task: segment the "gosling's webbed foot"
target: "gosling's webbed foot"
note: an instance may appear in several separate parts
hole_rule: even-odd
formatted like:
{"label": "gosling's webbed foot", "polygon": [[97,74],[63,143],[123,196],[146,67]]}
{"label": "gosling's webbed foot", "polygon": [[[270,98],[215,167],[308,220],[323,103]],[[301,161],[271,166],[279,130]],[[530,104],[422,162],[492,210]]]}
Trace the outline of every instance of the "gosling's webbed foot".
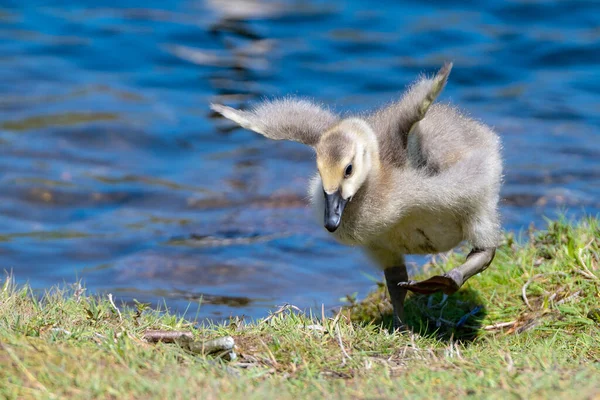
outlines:
{"label": "gosling's webbed foot", "polygon": [[455,268],[443,275],[435,276],[423,281],[413,281],[401,282],[397,285],[404,289],[423,294],[429,294],[441,291],[448,295],[455,293],[470,277],[486,269],[494,258],[495,252],[495,248],[486,248],[482,249],[473,249],[467,257],[465,263]]}
{"label": "gosling's webbed foot", "polygon": [[[440,291],[448,295],[455,293],[461,287],[463,282],[462,277],[454,276],[456,273],[453,274],[449,273],[442,275],[434,276],[428,279],[421,281],[414,281],[400,282],[398,286],[416,293],[425,294],[431,294]],[[455,270],[450,272],[456,272]]]}

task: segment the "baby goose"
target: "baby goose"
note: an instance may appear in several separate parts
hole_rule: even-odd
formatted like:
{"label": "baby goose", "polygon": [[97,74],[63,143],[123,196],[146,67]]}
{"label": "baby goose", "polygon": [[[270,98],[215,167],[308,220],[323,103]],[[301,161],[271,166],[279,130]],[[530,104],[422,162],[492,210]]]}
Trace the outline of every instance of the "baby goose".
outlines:
{"label": "baby goose", "polygon": [[[250,111],[240,111],[223,105],[211,104],[212,109],[242,126],[275,140],[294,140],[315,148],[318,172],[310,183],[311,202],[329,232],[342,243],[362,246],[383,270],[394,311],[394,329],[402,328],[404,318],[404,300],[408,290],[420,293],[442,292],[453,294],[472,276],[486,269],[494,257],[500,231],[497,207],[502,171],[499,138],[490,128],[463,115],[450,106],[433,103],[445,85],[452,67],[452,63],[446,63],[432,79],[424,77],[413,84],[399,100],[369,115],[342,119],[328,110],[305,100],[287,98],[262,103]],[[466,239],[474,247],[463,264],[444,274],[418,282],[409,280],[404,261],[404,254],[432,254],[451,250]]]}

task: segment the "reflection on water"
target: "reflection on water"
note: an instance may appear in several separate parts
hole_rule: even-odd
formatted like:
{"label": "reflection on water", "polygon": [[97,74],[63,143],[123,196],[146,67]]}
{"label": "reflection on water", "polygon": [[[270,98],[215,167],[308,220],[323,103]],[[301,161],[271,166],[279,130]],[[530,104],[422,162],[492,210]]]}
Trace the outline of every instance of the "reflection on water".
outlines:
{"label": "reflection on water", "polygon": [[0,265],[39,289],[83,278],[91,292],[114,292],[124,301],[162,301],[183,312],[190,302],[201,302],[200,317],[222,318],[234,313],[260,317],[273,305],[288,302],[301,306],[334,305],[341,296],[357,291],[365,294],[378,274],[357,250],[336,245],[316,223],[307,205],[305,183],[314,170],[312,151],[294,143],[271,142],[232,126],[208,110],[208,102],[220,102],[243,108],[264,97],[292,94],[313,97],[340,110],[365,111],[394,98],[418,73],[435,70],[446,59],[456,63],[442,100],[458,103],[472,115],[493,125],[503,138],[506,170],[502,212],[506,229],[518,229],[566,207],[575,215],[600,211],[600,143],[598,132],[600,121],[600,3],[592,1],[518,1],[381,3],[376,9],[360,1],[312,2],[241,0],[114,2],[72,2],[5,2],[0,11]]}

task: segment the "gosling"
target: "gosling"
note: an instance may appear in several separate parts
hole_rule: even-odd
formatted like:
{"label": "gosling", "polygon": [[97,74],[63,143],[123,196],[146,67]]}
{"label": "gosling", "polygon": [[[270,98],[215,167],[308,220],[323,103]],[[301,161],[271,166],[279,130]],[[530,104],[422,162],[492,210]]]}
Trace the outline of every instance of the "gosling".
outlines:
{"label": "gosling", "polygon": [[[404,302],[407,291],[427,294],[439,291],[449,294],[456,292],[470,277],[485,270],[493,260],[500,235],[498,205],[502,171],[499,138],[489,127],[465,116],[451,106],[433,103],[445,86],[453,64],[447,62],[433,78],[422,77],[409,87],[401,98],[371,114],[342,118],[323,107],[302,99],[287,98],[263,102],[249,111],[237,110],[223,105],[211,104],[212,109],[245,128],[275,140],[291,140],[306,144],[315,150],[318,172],[311,181],[309,192],[313,207],[327,230],[338,240],[347,245],[362,246],[384,272],[394,312],[394,329],[404,328]],[[450,250],[466,240],[473,246],[464,263],[446,273],[421,281],[409,280],[404,259],[405,254],[433,254]]]}

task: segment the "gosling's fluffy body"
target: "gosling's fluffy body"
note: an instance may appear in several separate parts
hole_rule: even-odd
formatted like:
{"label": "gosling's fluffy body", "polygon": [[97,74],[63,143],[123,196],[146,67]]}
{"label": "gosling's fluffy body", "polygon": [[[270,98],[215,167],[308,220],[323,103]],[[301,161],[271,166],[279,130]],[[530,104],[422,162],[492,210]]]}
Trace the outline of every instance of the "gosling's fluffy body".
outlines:
{"label": "gosling's fluffy body", "polygon": [[[452,64],[446,64],[433,78],[422,77],[408,89],[401,99],[371,114],[340,118],[327,109],[308,101],[289,98],[262,103],[249,111],[242,111],[219,105],[212,105],[213,110],[249,129],[275,140],[294,140],[313,147],[316,153],[318,173],[311,181],[309,192],[317,216],[339,241],[364,247],[384,271],[394,310],[394,328],[402,327],[404,300],[407,289],[425,294],[440,290],[450,294],[459,289],[468,278],[486,269],[493,259],[499,236],[498,204],[502,170],[499,138],[490,128],[466,116],[448,105],[432,105],[446,83]],[[466,239],[474,248],[463,264],[444,274],[419,282],[409,281],[404,262],[404,254],[430,254],[450,250]]]}
{"label": "gosling's fluffy body", "polygon": [[[406,148],[393,153],[385,152],[385,143],[394,140],[394,131],[372,129],[372,135],[357,130],[355,120],[345,120],[330,129],[323,135],[355,134],[358,141],[363,141],[376,160],[368,177],[346,206],[340,226],[332,235],[345,244],[366,246],[376,256],[382,269],[398,262],[397,258],[404,254],[431,254],[450,250],[466,239],[476,248],[496,247],[499,237],[499,226],[497,208],[502,168],[499,139],[491,129],[462,115],[455,109],[445,105],[433,105],[410,134]],[[324,203],[322,177],[318,174],[311,180],[310,197],[317,217],[322,221]],[[384,252],[392,253],[382,258]]]}

